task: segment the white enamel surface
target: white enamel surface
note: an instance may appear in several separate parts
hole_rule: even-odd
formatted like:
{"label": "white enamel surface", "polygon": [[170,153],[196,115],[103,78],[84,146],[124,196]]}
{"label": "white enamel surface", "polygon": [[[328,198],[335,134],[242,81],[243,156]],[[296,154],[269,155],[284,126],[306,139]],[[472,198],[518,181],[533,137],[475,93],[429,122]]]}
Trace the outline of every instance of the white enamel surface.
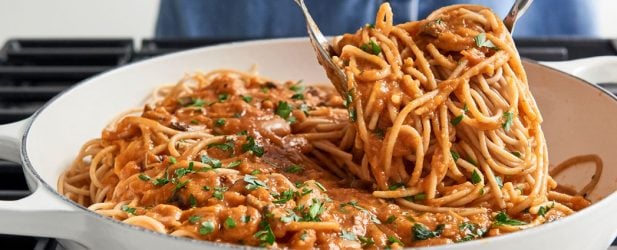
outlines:
{"label": "white enamel surface", "polygon": [[[89,139],[99,136],[103,127],[119,113],[132,107],[141,106],[143,101],[156,86],[177,81],[183,74],[199,70],[205,71],[221,68],[249,69],[253,64],[258,64],[259,73],[277,80],[295,80],[302,79],[306,82],[325,82],[324,72],[317,64],[307,39],[289,39],[225,45],[195,50],[162,57],[128,66],[93,78],[67,92],[47,106],[34,120],[25,144],[28,159],[39,176],[54,189],[59,175],[73,159],[82,144]],[[617,155],[617,134],[611,130],[617,127],[617,102],[589,85],[580,83],[576,79],[537,65],[527,65],[530,83],[545,119],[543,127],[549,144],[550,160],[558,162],[572,155],[590,153],[600,154],[605,162],[605,170],[597,192],[591,196],[595,198],[610,195],[617,187]],[[617,233],[617,197],[612,195],[593,206],[565,219],[539,227],[504,236],[441,247],[445,249],[606,249]],[[206,242],[197,242],[165,236],[136,229],[76,208],[77,212],[63,212],[64,217],[49,216],[38,222],[42,225],[50,225],[48,236],[58,236],[79,241],[83,245],[96,249],[135,249],[139,248],[160,249],[201,249],[212,245]],[[46,199],[61,199],[47,194]],[[570,176],[584,176],[579,173]],[[23,220],[28,221],[28,217],[24,215]]]}

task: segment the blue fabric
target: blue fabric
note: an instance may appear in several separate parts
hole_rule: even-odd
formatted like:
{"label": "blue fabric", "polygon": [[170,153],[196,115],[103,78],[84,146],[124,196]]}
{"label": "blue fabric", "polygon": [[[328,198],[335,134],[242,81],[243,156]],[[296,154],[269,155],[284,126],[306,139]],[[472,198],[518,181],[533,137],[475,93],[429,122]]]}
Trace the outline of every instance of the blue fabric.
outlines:
{"label": "blue fabric", "polygon": [[[171,38],[200,37],[226,39],[231,38],[255,38],[307,36],[303,16],[293,0],[161,0],[155,35],[160,38]],[[553,36],[560,35],[591,36],[595,35],[595,28],[592,1],[580,0],[536,0],[516,27],[515,36]],[[331,35],[353,32],[366,23],[373,23],[375,14],[382,0],[305,0],[306,5],[324,34]],[[399,23],[424,18],[434,9],[447,5],[461,3],[483,4],[490,7],[500,16],[504,16],[512,4],[511,0],[390,0],[394,13],[394,22]]]}

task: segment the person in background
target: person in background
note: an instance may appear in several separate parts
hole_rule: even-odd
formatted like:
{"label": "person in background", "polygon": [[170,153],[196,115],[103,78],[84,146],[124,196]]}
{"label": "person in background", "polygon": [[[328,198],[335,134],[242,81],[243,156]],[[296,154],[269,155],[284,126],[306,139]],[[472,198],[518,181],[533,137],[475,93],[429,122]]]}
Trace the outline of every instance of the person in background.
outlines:
{"label": "person in background", "polygon": [[[292,0],[161,0],[156,32],[157,38],[191,38],[238,39],[289,37],[306,36],[305,22],[300,10]],[[572,36],[595,36],[595,30],[593,1],[583,0],[536,0],[521,20],[517,23],[514,35],[519,37]],[[353,32],[366,23],[373,23],[375,14],[383,0],[306,0],[305,2],[310,12],[324,34],[333,35]],[[501,17],[505,16],[512,5],[512,0],[390,0],[394,15],[394,23],[401,23],[424,18],[434,10],[447,5],[466,3],[487,5]]]}

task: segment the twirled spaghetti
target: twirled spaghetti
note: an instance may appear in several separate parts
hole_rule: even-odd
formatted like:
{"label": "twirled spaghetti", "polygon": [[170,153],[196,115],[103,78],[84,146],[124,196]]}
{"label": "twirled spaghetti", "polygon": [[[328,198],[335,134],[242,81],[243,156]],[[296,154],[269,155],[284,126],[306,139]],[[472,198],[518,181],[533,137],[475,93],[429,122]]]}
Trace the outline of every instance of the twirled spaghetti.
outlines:
{"label": "twirled spaghetti", "polygon": [[[388,4],[380,8],[375,25],[362,28],[356,34],[346,35],[335,44],[341,56],[336,58],[349,77],[349,94],[342,97],[331,88],[306,86],[296,82],[277,83],[254,73],[223,70],[188,75],[176,84],[155,89],[149,104],[120,115],[105,128],[101,136],[84,144],[75,160],[58,181],[58,191],[94,211],[130,224],[174,236],[247,245],[300,249],[323,248],[376,248],[437,245],[465,241],[530,227],[565,216],[588,205],[588,201],[578,196],[594,188],[594,181],[579,192],[556,192],[557,184],[549,177],[546,147],[540,126],[541,118],[527,87],[525,75],[509,35],[490,10],[476,6],[455,6],[438,10],[426,20],[393,26]],[[554,169],[554,175],[578,162],[574,160]],[[579,159],[596,161],[600,171],[602,162],[590,155]]]}
{"label": "twirled spaghetti", "polygon": [[[368,25],[354,34],[348,34],[336,39],[334,49],[338,55],[333,58],[348,78],[348,90],[349,111],[355,119],[355,143],[348,149],[363,166],[359,169],[347,167],[361,179],[375,183],[380,191],[373,192],[376,197],[396,199],[400,205],[420,211],[433,212],[456,211],[461,214],[485,213],[486,209],[505,210],[510,215],[518,217],[528,211],[533,219],[532,225],[545,222],[545,216],[538,216],[539,209],[549,203],[555,204],[551,195],[558,184],[550,177],[546,143],[541,127],[542,118],[529,89],[526,76],[511,36],[501,21],[488,8],[472,5],[455,5],[437,10],[425,20],[397,25],[392,24],[392,11],[387,3],[378,10],[375,26]],[[530,227],[522,225],[500,225],[497,229],[509,231]],[[420,202],[400,199],[422,193],[427,198]],[[586,203],[582,198],[569,196],[567,203]],[[556,205],[565,214],[573,213],[571,206]],[[593,187],[600,175],[596,175],[584,192]],[[597,158],[597,172],[601,173],[601,161]]]}

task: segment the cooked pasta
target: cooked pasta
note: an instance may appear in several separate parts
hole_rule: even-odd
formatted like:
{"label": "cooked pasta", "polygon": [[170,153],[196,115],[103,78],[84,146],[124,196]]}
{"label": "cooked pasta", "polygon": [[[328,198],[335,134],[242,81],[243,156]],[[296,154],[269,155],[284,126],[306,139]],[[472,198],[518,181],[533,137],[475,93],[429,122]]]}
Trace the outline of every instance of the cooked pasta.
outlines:
{"label": "cooked pasta", "polygon": [[550,176],[546,146],[540,125],[541,119],[530,92],[514,45],[503,25],[488,9],[477,6],[454,6],[438,10],[427,19],[393,26],[389,5],[383,4],[374,26],[366,26],[337,40],[335,48],[339,56],[335,58],[349,79],[349,94],[341,96],[331,87],[306,86],[298,82],[279,83],[256,74],[226,69],[188,74],[176,84],[158,87],[143,108],[132,109],[113,119],[100,136],[85,143],[71,165],[58,180],[58,192],[97,213],[163,234],[219,242],[290,249],[376,248],[437,245],[472,240],[527,228],[563,217],[587,206],[589,202],[580,196],[592,191],[602,169],[601,160],[591,156],[569,161],[553,169],[555,175],[583,160],[597,162],[598,175],[580,192],[559,186]]}

